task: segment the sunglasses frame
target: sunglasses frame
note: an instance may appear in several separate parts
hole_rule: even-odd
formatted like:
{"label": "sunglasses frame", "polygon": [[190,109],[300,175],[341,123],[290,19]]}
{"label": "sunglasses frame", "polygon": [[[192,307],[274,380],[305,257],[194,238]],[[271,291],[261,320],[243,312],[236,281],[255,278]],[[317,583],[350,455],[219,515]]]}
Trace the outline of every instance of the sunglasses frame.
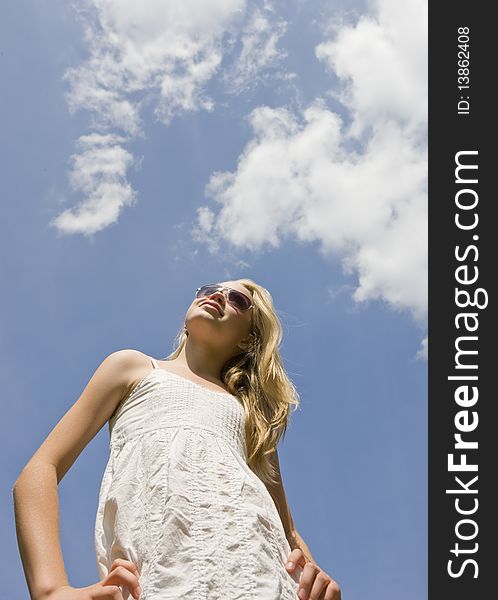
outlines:
{"label": "sunglasses frame", "polygon": [[[216,284],[206,284],[196,289],[195,296],[197,298],[199,297],[198,294],[200,290],[207,287],[217,288],[213,291],[222,291],[226,299],[226,301],[236,308],[238,310],[242,312],[253,308],[254,306],[250,297],[236,289]],[[248,307],[243,309],[237,306],[234,306],[232,302],[230,301],[229,296],[231,291],[238,293],[247,298],[250,303]],[[223,290],[227,290],[228,292],[226,295]]]}

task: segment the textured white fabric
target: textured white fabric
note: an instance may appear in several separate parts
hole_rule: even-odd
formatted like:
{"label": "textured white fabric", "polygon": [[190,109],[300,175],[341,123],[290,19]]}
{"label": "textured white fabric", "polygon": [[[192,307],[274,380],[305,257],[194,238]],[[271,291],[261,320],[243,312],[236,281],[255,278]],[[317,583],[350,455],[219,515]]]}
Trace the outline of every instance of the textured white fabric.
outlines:
{"label": "textured white fabric", "polygon": [[[95,550],[100,578],[106,577],[115,558],[132,560],[140,570],[141,600],[293,600],[297,599],[298,575],[288,575],[284,564],[291,551],[275,504],[264,484],[248,466],[244,429],[244,408],[236,397],[225,392],[213,390],[163,369],[151,358],[154,367],[119,405],[109,421],[110,455],[103,475],[95,524]],[[124,599],[131,598],[124,587]]]}

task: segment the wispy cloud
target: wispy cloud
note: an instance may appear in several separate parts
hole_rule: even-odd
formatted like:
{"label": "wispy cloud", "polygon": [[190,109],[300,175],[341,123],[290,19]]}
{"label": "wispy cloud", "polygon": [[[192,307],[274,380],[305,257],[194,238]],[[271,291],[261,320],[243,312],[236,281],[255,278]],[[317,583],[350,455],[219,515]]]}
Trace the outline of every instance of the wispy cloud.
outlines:
{"label": "wispy cloud", "polygon": [[285,34],[287,27],[287,22],[275,14],[275,10],[270,2],[264,2],[262,6],[254,6],[240,37],[240,52],[230,67],[225,70],[223,78],[228,93],[238,94],[256,86],[254,82],[267,80],[271,77],[273,81],[277,78],[284,79],[294,78],[294,74],[279,70],[275,67],[287,56],[287,51],[278,45],[281,37]]}
{"label": "wispy cloud", "polygon": [[427,97],[427,59],[426,55],[427,9],[425,0],[408,0],[402,3],[380,0],[371,15],[361,17],[354,25],[329,24],[329,38],[316,48],[316,57],[340,78],[341,88],[331,91],[342,103],[348,114],[347,121],[329,109],[325,99],[319,98],[298,115],[285,108],[258,107],[249,115],[254,137],[242,152],[235,172],[215,172],[205,191],[217,204],[200,206],[194,234],[215,252],[224,241],[242,249],[256,250],[277,248],[283,239],[292,238],[305,242],[317,242],[324,256],[339,256],[346,271],[357,275],[358,283],[353,295],[357,301],[381,299],[397,310],[409,310],[417,321],[424,324],[427,308]]}
{"label": "wispy cloud", "polygon": [[[281,31],[281,21],[270,22],[272,11],[269,3],[255,4],[248,11],[245,0],[217,0],[207,3],[200,0],[184,0],[180,2],[153,0],[143,3],[132,0],[79,0],[74,3],[79,11],[89,54],[83,63],[68,70],[65,76],[69,87],[67,97],[70,111],[86,111],[90,116],[90,133],[81,138],[78,144],[82,156],[74,156],[70,179],[74,190],[82,195],[80,204],[56,217],[51,223],[62,233],[94,234],[117,220],[122,207],[130,204],[134,194],[126,178],[126,171],[134,161],[123,145],[145,132],[140,114],[145,106],[152,106],[157,119],[167,125],[175,115],[183,112],[214,109],[214,100],[206,94],[206,84],[219,72],[224,53],[234,51],[237,35],[242,35],[242,52],[229,63],[235,85],[242,89],[243,83],[279,58],[274,31]],[[95,157],[105,157],[102,171]],[[103,193],[111,193],[111,199],[104,198]],[[229,37],[234,44],[224,44]],[[109,170],[116,171],[110,179]]]}
{"label": "wispy cloud", "polygon": [[427,360],[428,358],[428,336],[427,336],[422,340],[420,348],[416,356],[417,359],[423,360]]}

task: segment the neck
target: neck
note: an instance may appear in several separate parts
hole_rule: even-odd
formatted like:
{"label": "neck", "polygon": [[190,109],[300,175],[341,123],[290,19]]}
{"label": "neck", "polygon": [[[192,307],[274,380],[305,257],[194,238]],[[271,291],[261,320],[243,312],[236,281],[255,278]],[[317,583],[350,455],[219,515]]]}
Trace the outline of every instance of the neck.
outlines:
{"label": "neck", "polygon": [[177,364],[201,377],[221,382],[220,376],[222,367],[231,355],[218,351],[211,346],[197,343],[189,335],[185,344],[177,358],[172,360]]}

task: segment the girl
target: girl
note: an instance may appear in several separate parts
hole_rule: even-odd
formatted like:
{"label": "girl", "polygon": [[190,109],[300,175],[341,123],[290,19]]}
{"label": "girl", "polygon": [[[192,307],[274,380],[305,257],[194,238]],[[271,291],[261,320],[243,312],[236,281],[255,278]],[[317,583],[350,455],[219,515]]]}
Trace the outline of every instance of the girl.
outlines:
{"label": "girl", "polygon": [[[189,599],[244,600],[341,600],[338,584],[317,565],[295,528],[282,484],[277,452],[278,441],[285,432],[291,407],[299,404],[297,392],[286,375],[280,357],[281,327],[268,291],[248,278],[199,287],[186,313],[184,329],[179,333],[177,349],[161,362],[136,350],[121,350],[108,355],[95,372],[78,400],[59,422],[22,471],[13,489],[18,541],[28,587],[33,600],[126,600],[130,597],[143,600]],[[57,486],[79,454],[108,420],[111,450],[101,485],[95,525],[95,548],[100,581],[84,588],[70,587],[64,568],[59,539]]]}

